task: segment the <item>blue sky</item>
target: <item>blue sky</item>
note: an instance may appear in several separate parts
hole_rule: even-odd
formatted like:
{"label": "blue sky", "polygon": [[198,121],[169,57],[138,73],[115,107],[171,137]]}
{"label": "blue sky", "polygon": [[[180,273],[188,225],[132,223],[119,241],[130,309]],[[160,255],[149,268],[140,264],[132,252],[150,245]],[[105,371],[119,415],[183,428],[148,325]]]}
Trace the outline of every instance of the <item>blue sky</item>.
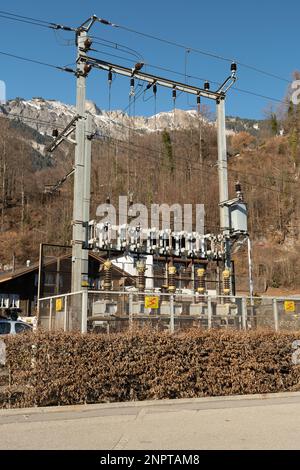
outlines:
{"label": "blue sky", "polygon": [[[293,71],[300,69],[298,49],[300,4],[294,0],[253,0],[245,2],[234,0],[209,2],[198,0],[149,2],[113,0],[106,2],[98,0],[53,0],[49,2],[16,0],[9,2],[1,2],[1,10],[73,26],[77,26],[93,14],[139,31],[231,58],[291,80]],[[138,36],[129,32],[96,24],[91,33],[100,38],[134,49],[141,55],[146,64],[156,65],[210,80],[221,81],[228,75],[230,63],[218,60]],[[73,64],[76,56],[72,33],[62,32],[56,33],[50,30],[0,18],[0,51],[15,54],[58,65]],[[6,82],[8,100],[17,96],[28,98],[35,96],[60,100],[71,104],[75,102],[75,81],[74,76],[45,67],[1,56],[0,79]],[[236,87],[281,100],[286,94],[288,83],[241,67],[238,72],[239,79]],[[227,100],[227,114],[258,119],[272,106],[275,110],[279,103],[231,90]],[[109,109],[107,73],[94,70],[88,79],[87,97],[95,102],[101,109]],[[113,81],[111,97],[111,109],[125,109],[129,103],[129,84],[126,78],[118,77]],[[132,67],[132,55],[97,44],[97,57]],[[152,115],[156,106],[151,93],[141,95],[135,105],[135,114]],[[157,112],[171,110],[173,106],[170,91],[159,89],[156,108]],[[191,109],[195,104],[195,99],[182,94],[177,99],[176,108]],[[184,76],[175,75],[154,69],[147,65],[146,71],[184,81]],[[103,53],[118,54],[125,59],[118,59]],[[203,80],[190,80],[195,85],[202,86]]]}

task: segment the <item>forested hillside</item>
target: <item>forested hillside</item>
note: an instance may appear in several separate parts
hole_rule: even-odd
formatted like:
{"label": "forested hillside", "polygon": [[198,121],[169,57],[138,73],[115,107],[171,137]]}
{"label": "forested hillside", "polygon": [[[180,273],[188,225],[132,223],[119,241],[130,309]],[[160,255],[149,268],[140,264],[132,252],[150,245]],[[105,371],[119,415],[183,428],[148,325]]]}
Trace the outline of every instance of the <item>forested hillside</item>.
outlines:
{"label": "forested hillside", "polygon": [[[118,195],[127,195],[135,202],[150,203],[204,203],[206,214],[206,230],[216,232],[219,227],[217,156],[217,143],[215,127],[203,119],[189,128],[168,128],[148,133],[137,132],[128,120],[123,139],[95,137],[92,144],[92,195],[91,218],[95,218],[97,205],[105,201],[107,196],[118,206]],[[228,156],[230,196],[234,197],[234,184],[238,179],[242,185],[249,212],[249,230],[253,241],[255,274],[265,277],[267,286],[296,288],[300,287],[300,265],[297,254],[300,243],[300,195],[299,182],[300,160],[299,134],[300,130],[300,109],[290,106],[280,119],[274,114],[264,121],[255,132],[243,130],[228,136]],[[27,259],[37,260],[39,242],[70,243],[71,237],[72,203],[72,177],[54,194],[47,193],[47,185],[53,185],[73,168],[74,146],[66,142],[50,156],[45,151],[45,147],[52,139],[27,126],[22,119],[12,120],[2,115],[0,119],[0,262],[3,267],[10,264],[14,253],[18,265],[23,265]],[[245,276],[247,268],[244,248],[240,247],[235,256],[237,272]]]}

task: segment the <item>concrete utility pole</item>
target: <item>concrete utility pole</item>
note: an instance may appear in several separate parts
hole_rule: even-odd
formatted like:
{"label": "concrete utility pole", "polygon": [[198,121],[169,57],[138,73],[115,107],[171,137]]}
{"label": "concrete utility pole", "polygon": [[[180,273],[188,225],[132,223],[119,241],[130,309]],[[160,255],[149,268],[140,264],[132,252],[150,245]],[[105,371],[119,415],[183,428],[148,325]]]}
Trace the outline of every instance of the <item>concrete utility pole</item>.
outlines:
{"label": "concrete utility pole", "polygon": [[225,246],[225,269],[231,270],[230,240],[229,238],[230,232],[230,225],[229,208],[224,202],[228,201],[228,185],[227,162],[226,130],[225,115],[225,96],[216,100],[217,117],[218,151],[218,165],[219,187],[220,217],[220,227],[224,236],[226,237]]}
{"label": "concrete utility pole", "polygon": [[[89,114],[86,115],[85,144],[85,160],[84,187],[83,210],[83,220],[85,225],[84,235],[87,237],[88,233],[88,224],[90,217],[90,210],[91,176],[91,156],[92,134],[92,116]],[[87,238],[86,241],[88,242]]]}
{"label": "concrete utility pole", "polygon": [[79,29],[77,36],[77,85],[76,108],[78,119],[76,122],[76,136],[74,186],[73,213],[72,257],[72,292],[77,292],[88,286],[88,251],[85,246],[87,225],[86,224],[89,220],[89,197],[91,146],[90,142],[87,138],[87,128],[85,112],[86,92],[86,82],[85,63],[83,59],[86,57],[85,48],[85,42],[87,38],[87,32],[83,29]]}

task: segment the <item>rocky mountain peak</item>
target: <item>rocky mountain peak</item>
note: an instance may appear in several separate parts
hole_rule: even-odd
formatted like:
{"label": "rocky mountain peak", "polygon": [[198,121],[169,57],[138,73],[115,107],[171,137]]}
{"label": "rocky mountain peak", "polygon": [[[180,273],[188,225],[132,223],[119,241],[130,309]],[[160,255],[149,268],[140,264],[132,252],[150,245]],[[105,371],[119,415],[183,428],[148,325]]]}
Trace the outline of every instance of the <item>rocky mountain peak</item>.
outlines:
{"label": "rocky mountain peak", "polygon": [[[93,118],[93,130],[101,135],[119,139],[127,138],[130,128],[139,133],[144,134],[163,131],[164,129],[173,130],[187,129],[199,126],[199,114],[194,110],[185,110],[177,109],[167,112],[161,112],[153,116],[147,117],[139,116],[131,117],[121,110],[105,111],[99,109],[97,105],[91,101],[86,101],[86,111],[91,114]],[[63,103],[59,101],[39,97],[35,97],[30,100],[26,100],[22,98],[15,98],[0,106],[0,112],[11,119],[20,119],[26,124],[36,130],[41,134],[52,136],[52,129],[64,129],[71,120],[76,114],[76,110],[75,106]],[[236,120],[228,117],[227,122],[228,128],[227,133],[232,135],[236,130]],[[215,126],[214,122],[201,115],[200,122],[207,125]],[[255,129],[254,124],[245,123],[245,130],[251,129]],[[237,122],[241,128],[244,125],[241,119]]]}

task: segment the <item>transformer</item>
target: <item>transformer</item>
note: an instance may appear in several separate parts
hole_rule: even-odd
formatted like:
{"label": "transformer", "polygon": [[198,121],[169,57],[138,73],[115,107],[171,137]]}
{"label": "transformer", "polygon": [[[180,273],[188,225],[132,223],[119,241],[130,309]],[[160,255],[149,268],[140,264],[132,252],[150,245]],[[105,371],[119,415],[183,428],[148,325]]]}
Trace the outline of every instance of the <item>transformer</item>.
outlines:
{"label": "transformer", "polygon": [[230,222],[230,226],[233,232],[238,233],[247,233],[248,229],[247,224],[247,204],[241,201],[240,201],[232,203],[233,204],[229,206]]}

